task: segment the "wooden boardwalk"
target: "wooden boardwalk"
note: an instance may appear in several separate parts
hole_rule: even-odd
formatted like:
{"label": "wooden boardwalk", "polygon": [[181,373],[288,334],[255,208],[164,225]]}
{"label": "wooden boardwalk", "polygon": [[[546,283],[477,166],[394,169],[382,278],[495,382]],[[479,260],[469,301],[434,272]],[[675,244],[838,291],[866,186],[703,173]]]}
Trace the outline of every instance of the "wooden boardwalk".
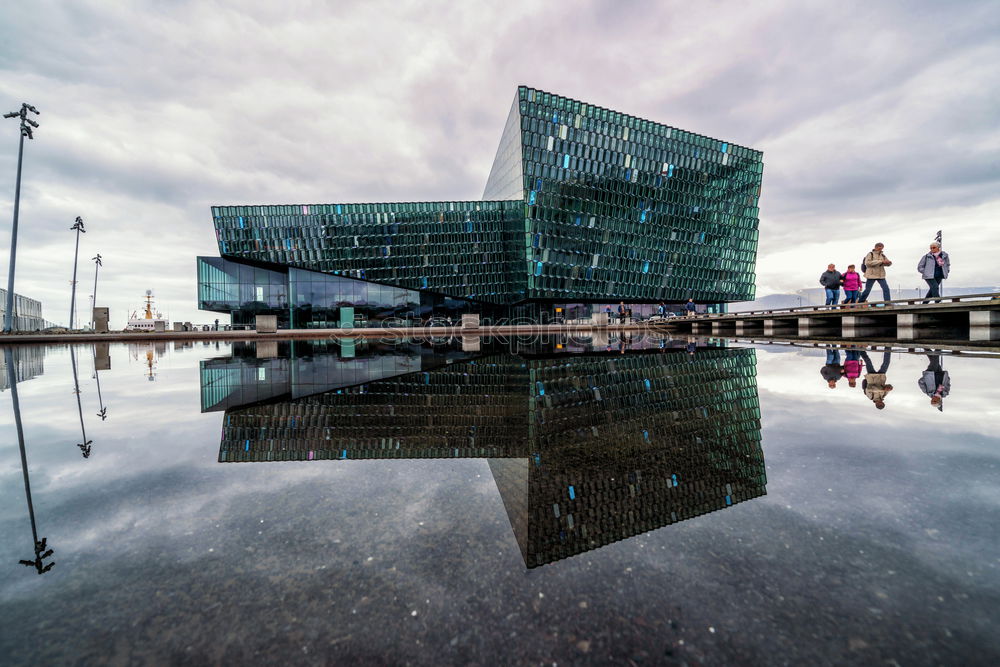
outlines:
{"label": "wooden boardwalk", "polygon": [[904,299],[833,306],[814,306],[721,314],[703,314],[688,318],[676,318],[657,323],[657,327],[676,331],[719,336],[739,336],[762,335],[766,336],[835,337],[850,339],[878,336],[904,341],[943,336],[939,332],[948,331],[947,338],[964,337],[971,341],[1000,341],[1000,292],[924,299]]}

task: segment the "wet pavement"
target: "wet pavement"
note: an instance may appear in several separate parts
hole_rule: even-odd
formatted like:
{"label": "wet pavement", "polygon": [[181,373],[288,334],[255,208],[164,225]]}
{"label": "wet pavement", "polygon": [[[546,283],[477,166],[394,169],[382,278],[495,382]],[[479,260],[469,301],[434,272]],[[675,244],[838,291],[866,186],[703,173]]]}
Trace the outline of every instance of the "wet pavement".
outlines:
{"label": "wet pavement", "polygon": [[[828,350],[689,340],[617,339],[500,342],[441,338],[423,344],[364,341],[231,342],[7,348],[0,392],[0,654],[5,664],[125,663],[452,664],[630,663],[643,664],[997,664],[1000,655],[995,629],[1000,613],[1000,388],[1000,358],[850,349]],[[15,379],[24,448],[19,445],[11,381]]]}

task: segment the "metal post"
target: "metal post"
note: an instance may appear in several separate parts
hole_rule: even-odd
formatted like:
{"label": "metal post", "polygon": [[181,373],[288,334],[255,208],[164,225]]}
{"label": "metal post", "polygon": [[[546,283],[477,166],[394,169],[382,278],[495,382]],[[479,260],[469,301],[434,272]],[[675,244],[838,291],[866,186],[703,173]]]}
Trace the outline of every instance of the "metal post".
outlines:
{"label": "metal post", "polygon": [[100,253],[98,253],[93,259],[95,262],[95,277],[93,295],[92,293],[93,301],[91,312],[91,328],[96,330],[96,323],[94,317],[94,311],[96,308],[96,293],[98,277],[98,272],[101,265],[102,267],[102,259]]}
{"label": "metal post", "polygon": [[77,215],[74,225],[69,229],[76,230],[76,246],[74,258],[73,277],[71,283],[72,287],[71,292],[71,308],[69,324],[69,328],[73,330],[75,307],[75,297],[78,253],[79,245],[79,237],[81,232],[85,234],[84,224],[81,217]]}
{"label": "metal post", "polygon": [[99,376],[99,372],[96,366],[96,343],[93,347],[93,353],[94,375],[96,382],[98,396],[99,400],[100,410],[97,414],[101,419],[103,421],[107,419],[107,409],[103,404]]}
{"label": "metal post", "polygon": [[39,541],[31,493],[26,451],[17,390],[17,376],[14,364],[12,349],[8,346],[4,351],[8,379],[11,390],[11,396],[20,453],[24,486],[32,533],[34,556],[33,560],[19,560],[20,564],[35,568],[39,575],[49,571],[53,567],[54,563],[43,564],[44,559],[52,555],[53,551],[47,548],[47,539],[44,537]]}
{"label": "metal post", "polygon": [[10,255],[8,271],[8,283],[6,301],[6,310],[4,315],[3,330],[6,334],[13,330],[14,314],[13,310],[14,296],[14,282],[17,238],[19,214],[19,202],[22,168],[24,138],[33,139],[32,127],[38,128],[38,124],[28,117],[28,111],[39,115],[38,109],[27,103],[23,103],[20,111],[4,114],[4,118],[20,118],[19,144],[16,179]]}
{"label": "metal post", "polygon": [[4,332],[9,333],[13,330],[13,307],[16,249],[19,213],[19,200],[21,180],[24,137],[22,132],[19,141],[19,145],[12,229],[6,301],[6,308],[3,327]]}
{"label": "metal post", "polygon": [[82,407],[78,379],[77,366],[75,354],[75,349],[70,347],[72,371],[73,371],[74,387],[77,399],[79,416],[83,440],[82,444],[78,444],[84,458],[89,458],[91,451],[91,447],[92,441],[87,440],[84,421],[82,413]]}

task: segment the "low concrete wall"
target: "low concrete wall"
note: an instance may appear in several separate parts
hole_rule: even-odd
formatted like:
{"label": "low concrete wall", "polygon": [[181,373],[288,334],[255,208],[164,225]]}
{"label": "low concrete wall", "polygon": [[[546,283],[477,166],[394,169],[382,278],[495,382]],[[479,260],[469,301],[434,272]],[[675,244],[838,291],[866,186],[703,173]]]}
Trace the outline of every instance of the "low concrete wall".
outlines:
{"label": "low concrete wall", "polygon": [[257,315],[255,319],[255,328],[258,333],[276,333],[278,329],[277,324],[277,315]]}

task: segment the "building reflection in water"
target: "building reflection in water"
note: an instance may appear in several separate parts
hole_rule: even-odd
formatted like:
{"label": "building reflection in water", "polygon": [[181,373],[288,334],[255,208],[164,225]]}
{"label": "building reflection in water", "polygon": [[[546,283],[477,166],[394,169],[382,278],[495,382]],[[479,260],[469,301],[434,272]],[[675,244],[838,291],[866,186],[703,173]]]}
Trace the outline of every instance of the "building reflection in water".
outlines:
{"label": "building reflection in water", "polygon": [[411,343],[392,345],[358,342],[349,354],[336,342],[286,344],[266,350],[264,359],[252,345],[235,349],[232,357],[202,362],[202,410],[224,410],[220,463],[336,459],[486,457],[527,567],[535,567],[765,494],[766,478],[761,444],[754,350],[699,346],[692,354],[685,342],[605,343],[573,348],[557,341],[499,347],[484,339],[477,353],[463,352],[460,344],[435,349]]}

